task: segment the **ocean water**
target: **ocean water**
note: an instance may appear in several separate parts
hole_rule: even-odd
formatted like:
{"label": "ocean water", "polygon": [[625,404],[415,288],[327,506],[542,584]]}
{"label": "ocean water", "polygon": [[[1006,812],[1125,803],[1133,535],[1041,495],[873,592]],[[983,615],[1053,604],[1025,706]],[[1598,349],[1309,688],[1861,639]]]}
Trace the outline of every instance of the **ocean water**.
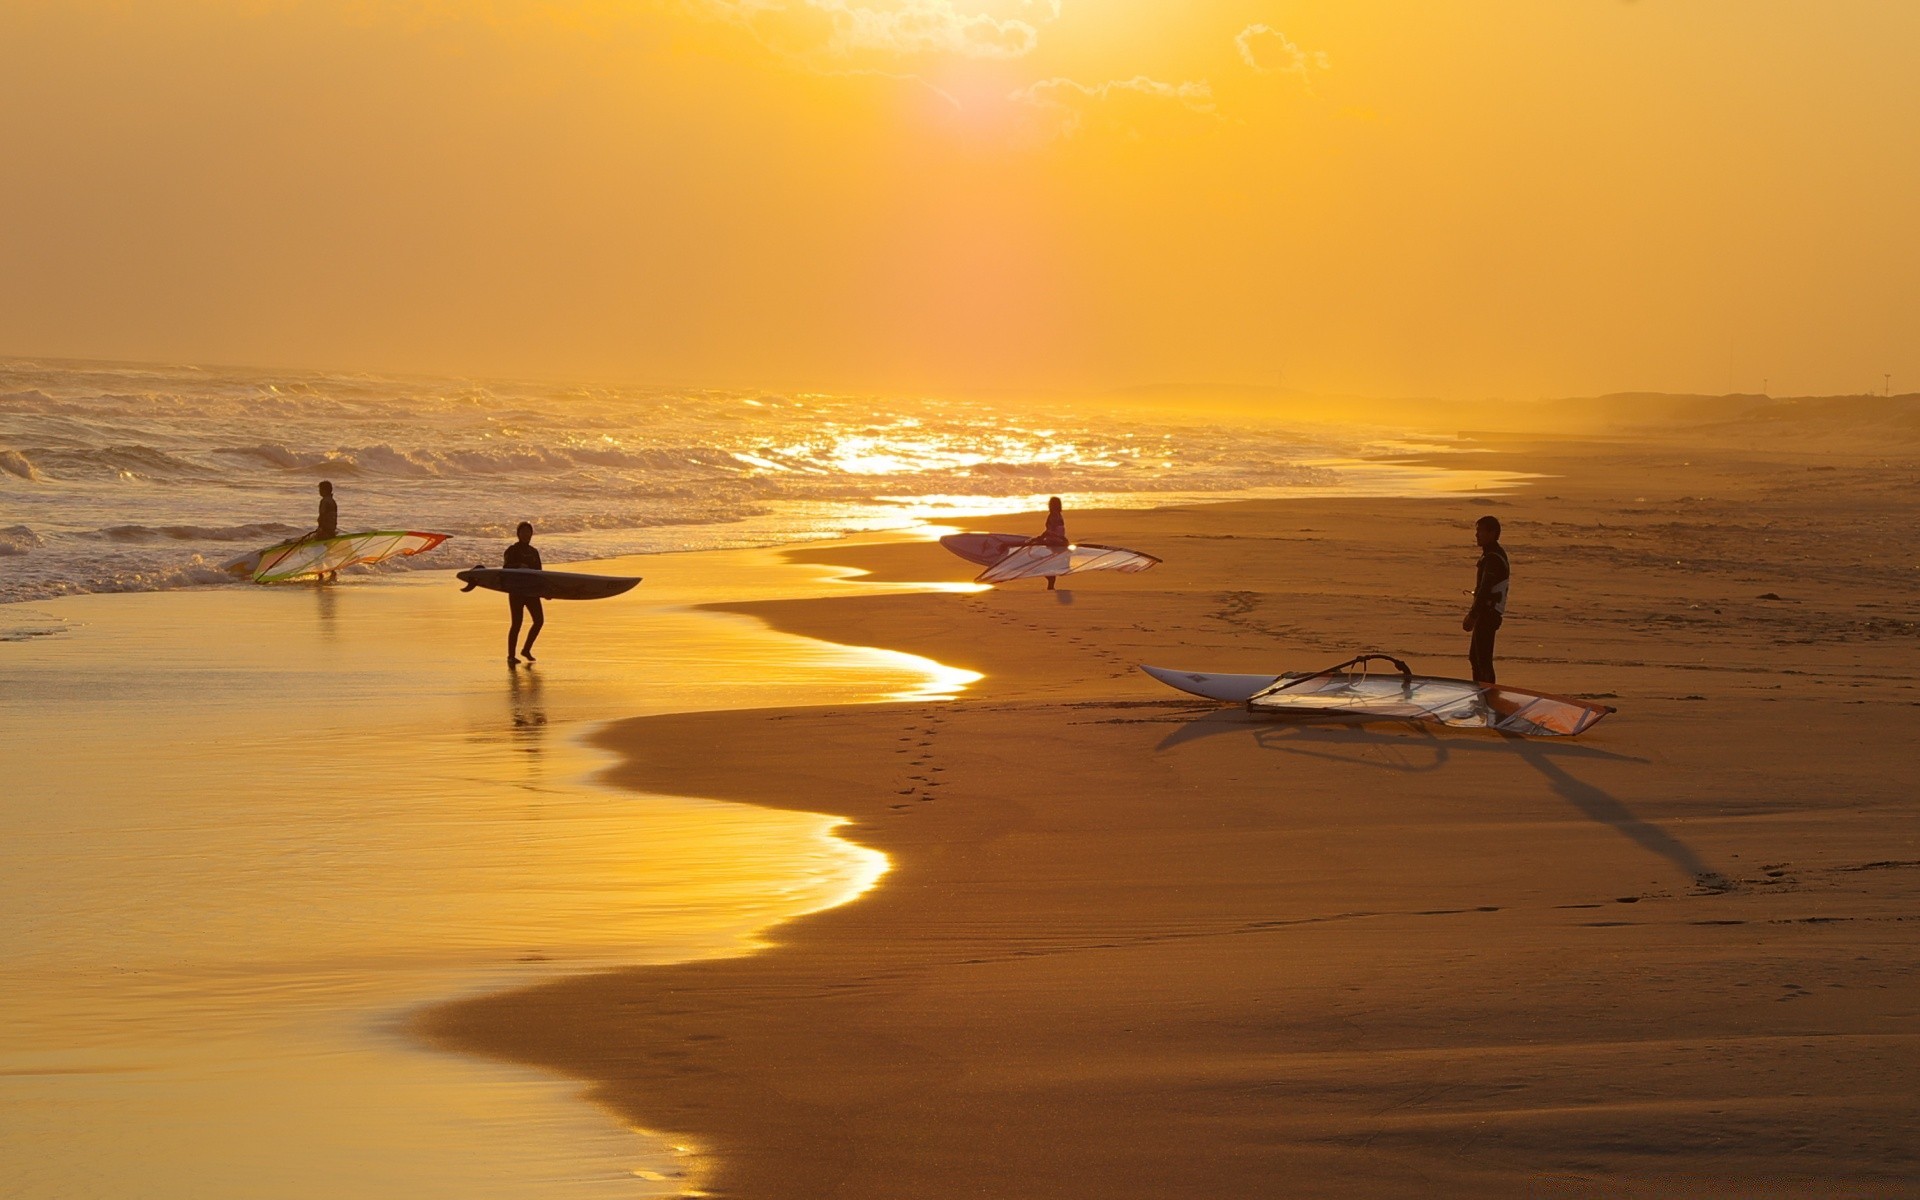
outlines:
{"label": "ocean water", "polygon": [[1230,496],[1368,485],[1363,462],[1408,451],[1406,441],[1354,431],[1211,422],[1110,405],[520,384],[466,380],[0,359],[0,603],[96,592],[234,585],[219,564],[313,527],[320,479],[334,482],[342,529],[410,528],[448,533],[455,539],[433,554],[381,570],[493,563],[519,520],[533,520],[549,563],[679,550],[759,546],[1035,506],[1056,493],[1073,505],[1134,506],[1181,496]]}

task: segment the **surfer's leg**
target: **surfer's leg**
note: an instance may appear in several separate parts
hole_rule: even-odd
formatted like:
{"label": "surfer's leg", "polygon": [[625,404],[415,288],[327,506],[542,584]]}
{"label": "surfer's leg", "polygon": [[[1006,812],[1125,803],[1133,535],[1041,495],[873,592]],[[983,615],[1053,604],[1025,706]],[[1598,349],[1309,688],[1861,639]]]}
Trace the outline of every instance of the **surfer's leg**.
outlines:
{"label": "surfer's leg", "polygon": [[1472,632],[1469,655],[1473,680],[1478,683],[1491,684],[1496,682],[1494,663],[1494,648],[1497,625],[1490,621],[1481,620]]}
{"label": "surfer's leg", "polygon": [[543,603],[540,597],[528,597],[525,602],[531,615],[532,619],[521,654],[529,663],[535,660],[531,651],[544,623]]}
{"label": "surfer's leg", "polygon": [[523,618],[523,612],[526,601],[518,595],[509,594],[510,616],[510,626],[507,639],[507,660],[510,665],[517,662],[515,651],[516,644]]}
{"label": "surfer's leg", "polygon": [[1056,590],[1056,576],[1045,576],[1047,584],[1047,590]]}

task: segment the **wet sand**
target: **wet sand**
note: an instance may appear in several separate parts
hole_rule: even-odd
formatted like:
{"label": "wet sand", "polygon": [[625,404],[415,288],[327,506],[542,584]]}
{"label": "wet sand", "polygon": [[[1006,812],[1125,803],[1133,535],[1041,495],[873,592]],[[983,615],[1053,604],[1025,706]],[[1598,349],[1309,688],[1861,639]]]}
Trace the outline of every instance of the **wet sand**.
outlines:
{"label": "wet sand", "polygon": [[[1799,454],[1594,441],[1493,444],[1484,464],[1550,476],[1500,499],[1325,499],[1069,515],[1074,535],[1162,555],[1155,572],[975,594],[838,596],[742,608],[793,633],[908,651],[988,675],[957,702],[660,715],[613,724],[598,741],[619,754],[618,785],[845,817],[841,835],[890,855],[893,871],[854,902],[783,924],[750,956],[586,975],[430,1010],[420,1028],[445,1046],[565,1072],[629,1121],[679,1138],[701,1166],[696,1190],[741,1197],[1128,1197],[1298,1195],[1910,1195],[1919,1184],[1920,808],[1913,803],[1920,674],[1913,456],[1888,463],[1873,446]],[[1380,648],[1432,673],[1462,673],[1473,519],[1490,511],[1508,522],[1517,582],[1499,657],[1504,682],[1614,702],[1622,710],[1579,741],[1527,741],[1398,725],[1287,724],[1186,700],[1133,670],[1133,663],[1227,671],[1307,669]],[[966,579],[966,566],[923,543],[806,552],[887,579]]]}
{"label": "wet sand", "polygon": [[965,678],[926,660],[783,635],[750,618],[687,607],[712,595],[793,596],[844,591],[833,570],[785,564],[771,551],[722,551],[610,562],[605,569],[646,575],[641,588],[612,602],[550,605],[537,667],[504,667],[505,599],[494,592],[463,595],[448,572],[344,578],[337,584],[92,596],[0,608],[0,936],[9,972],[0,1003],[0,1193],[21,1199],[78,1196],[289,1198],[460,1196],[467,1200],[658,1195],[676,1191],[677,1153],[577,1099],[578,1084],[539,1071],[434,1052],[403,1032],[408,1014],[426,1004],[604,965],[748,953],[764,926],[864,889],[885,863],[831,835],[832,818],[685,796],[618,792],[591,781],[608,758],[581,735],[614,716],[767,703],[869,702],[960,687]]}

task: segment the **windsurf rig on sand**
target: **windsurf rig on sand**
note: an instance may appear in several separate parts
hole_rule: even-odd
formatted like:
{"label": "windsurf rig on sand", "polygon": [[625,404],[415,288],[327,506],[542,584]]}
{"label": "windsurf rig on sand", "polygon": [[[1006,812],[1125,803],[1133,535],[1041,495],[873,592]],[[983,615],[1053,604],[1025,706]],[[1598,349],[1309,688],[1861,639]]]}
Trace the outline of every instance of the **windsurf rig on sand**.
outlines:
{"label": "windsurf rig on sand", "polygon": [[[1385,654],[1368,653],[1319,671],[1268,676],[1188,672],[1145,666],[1141,669],[1171,687],[1210,699],[1243,702],[1250,712],[1284,716],[1432,722],[1453,728],[1476,729],[1527,736],[1575,736],[1617,710],[1609,705],[1502,685],[1414,674],[1405,662]],[[1390,671],[1369,671],[1369,663],[1391,663]]]}

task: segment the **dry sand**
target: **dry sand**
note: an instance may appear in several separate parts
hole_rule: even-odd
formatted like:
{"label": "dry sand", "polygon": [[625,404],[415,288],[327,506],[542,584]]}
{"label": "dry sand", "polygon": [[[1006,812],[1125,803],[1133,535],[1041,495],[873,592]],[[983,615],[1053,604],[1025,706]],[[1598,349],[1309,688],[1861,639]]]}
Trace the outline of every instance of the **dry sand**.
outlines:
{"label": "dry sand", "polygon": [[[1068,515],[1076,536],[1156,552],[1166,565],[1140,577],[1089,576],[1056,597],[1033,585],[974,595],[860,596],[748,607],[789,631],[925,654],[988,676],[960,702],[654,716],[609,727],[619,784],[847,816],[846,836],[891,855],[895,870],[857,901],[774,929],[772,949],[749,957],[592,975],[437,1009],[425,1022],[443,1043],[577,1075],[632,1122],[697,1146],[710,1192],[741,1197],[1214,1197],[1356,1195],[1911,1195],[1920,1189],[1920,940],[1920,810],[1914,803],[1920,655],[1916,654],[1914,462],[1598,442],[1500,443],[1484,464],[1551,475],[1501,500],[1324,500]],[[1507,520],[1517,582],[1500,658],[1505,682],[1610,700],[1622,710],[1579,741],[1525,741],[1399,725],[1286,724],[1184,700],[1131,669],[1134,663],[1243,671],[1312,668],[1376,647],[1437,675],[1463,673],[1473,518],[1490,511]],[[810,553],[887,578],[967,578],[965,565],[924,543]]]}

